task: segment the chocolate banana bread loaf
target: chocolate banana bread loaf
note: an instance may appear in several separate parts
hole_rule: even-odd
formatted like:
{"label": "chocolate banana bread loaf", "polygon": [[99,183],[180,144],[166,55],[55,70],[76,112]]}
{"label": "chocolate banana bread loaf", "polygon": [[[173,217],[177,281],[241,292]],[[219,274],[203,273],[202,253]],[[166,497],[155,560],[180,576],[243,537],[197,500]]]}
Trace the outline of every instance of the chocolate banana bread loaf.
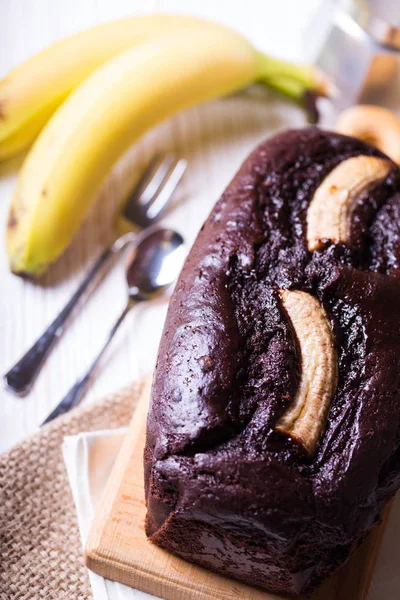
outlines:
{"label": "chocolate banana bread loaf", "polygon": [[151,541],[179,556],[230,577],[279,592],[294,594],[309,593],[348,557],[380,518],[381,509],[400,485],[400,169],[377,150],[355,139],[313,128],[284,132],[262,144],[246,161],[216,205],[193,246],[171,301],[157,363],[148,418],[145,469],[147,509],[146,531]]}

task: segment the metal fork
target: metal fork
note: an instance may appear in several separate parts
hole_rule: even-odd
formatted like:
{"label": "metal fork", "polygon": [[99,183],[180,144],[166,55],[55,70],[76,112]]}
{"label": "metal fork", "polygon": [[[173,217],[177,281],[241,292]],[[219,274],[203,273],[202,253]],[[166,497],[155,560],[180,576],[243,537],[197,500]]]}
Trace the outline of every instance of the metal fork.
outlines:
{"label": "metal fork", "polygon": [[67,320],[83,295],[100,271],[104,271],[112,263],[111,258],[122,251],[136,237],[138,230],[148,227],[158,220],[169,205],[187,167],[187,161],[183,159],[177,159],[173,154],[169,153],[163,157],[156,157],[145,172],[126,204],[122,215],[135,227],[136,231],[129,232],[117,238],[109,247],[105,248],[87,274],[69,301],[40,337],[15,365],[4,375],[4,381],[7,389],[21,396],[27,394],[56,341],[66,329]]}

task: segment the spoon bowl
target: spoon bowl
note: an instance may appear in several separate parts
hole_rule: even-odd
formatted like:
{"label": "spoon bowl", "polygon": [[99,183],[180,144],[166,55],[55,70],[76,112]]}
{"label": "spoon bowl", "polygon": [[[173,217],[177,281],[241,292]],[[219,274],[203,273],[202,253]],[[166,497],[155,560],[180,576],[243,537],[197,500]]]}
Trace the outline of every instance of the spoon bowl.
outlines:
{"label": "spoon bowl", "polygon": [[142,238],[139,243],[129,255],[126,265],[126,277],[129,299],[135,302],[152,299],[159,296],[173,283],[182,266],[184,257],[184,241],[181,235],[174,230],[163,228],[155,228]]}

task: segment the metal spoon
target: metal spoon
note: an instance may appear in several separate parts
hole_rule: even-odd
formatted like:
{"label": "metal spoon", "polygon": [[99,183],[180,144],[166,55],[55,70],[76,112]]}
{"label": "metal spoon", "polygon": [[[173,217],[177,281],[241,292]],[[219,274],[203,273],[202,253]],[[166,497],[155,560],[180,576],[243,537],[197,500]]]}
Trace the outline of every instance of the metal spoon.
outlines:
{"label": "metal spoon", "polygon": [[84,376],[77,381],[67,394],[45,420],[42,425],[67,412],[79,404],[98,365],[104,353],[127,314],[137,303],[153,299],[163,294],[176,278],[183,264],[184,254],[183,238],[180,234],[170,229],[157,228],[142,236],[129,258],[126,267],[126,278],[128,290],[128,300],[126,306],[112,328],[102,348]]}

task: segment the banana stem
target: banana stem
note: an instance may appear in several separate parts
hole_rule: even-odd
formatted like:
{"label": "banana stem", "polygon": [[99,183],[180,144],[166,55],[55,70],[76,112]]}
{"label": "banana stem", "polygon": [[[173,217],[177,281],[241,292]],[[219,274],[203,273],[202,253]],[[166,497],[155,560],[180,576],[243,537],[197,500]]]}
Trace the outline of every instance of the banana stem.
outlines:
{"label": "banana stem", "polygon": [[308,90],[314,92],[320,96],[327,96],[329,93],[329,82],[325,76],[316,67],[309,65],[296,64],[274,58],[262,53],[258,53],[259,63],[259,74],[258,81],[277,90],[294,99],[298,100],[304,96],[304,92]]}
{"label": "banana stem", "polygon": [[318,113],[315,99],[319,96],[325,96],[329,95],[330,87],[330,83],[326,76],[315,67],[311,65],[305,65],[295,64],[268,56],[262,53],[258,53],[259,63],[259,75],[257,81],[283,94],[301,104],[306,110],[308,114],[310,122],[314,123],[318,121]]}
{"label": "banana stem", "polygon": [[294,80],[282,77],[276,77],[269,80],[267,85],[271,88],[296,101],[301,101],[304,95],[305,89],[309,88],[305,88],[304,84]]}
{"label": "banana stem", "polygon": [[317,92],[305,88],[303,84],[295,81],[282,78],[273,79],[268,83],[268,87],[275,90],[300,104],[305,110],[307,114],[309,123],[314,124],[318,123],[319,119],[319,113],[316,100],[319,96]]}

